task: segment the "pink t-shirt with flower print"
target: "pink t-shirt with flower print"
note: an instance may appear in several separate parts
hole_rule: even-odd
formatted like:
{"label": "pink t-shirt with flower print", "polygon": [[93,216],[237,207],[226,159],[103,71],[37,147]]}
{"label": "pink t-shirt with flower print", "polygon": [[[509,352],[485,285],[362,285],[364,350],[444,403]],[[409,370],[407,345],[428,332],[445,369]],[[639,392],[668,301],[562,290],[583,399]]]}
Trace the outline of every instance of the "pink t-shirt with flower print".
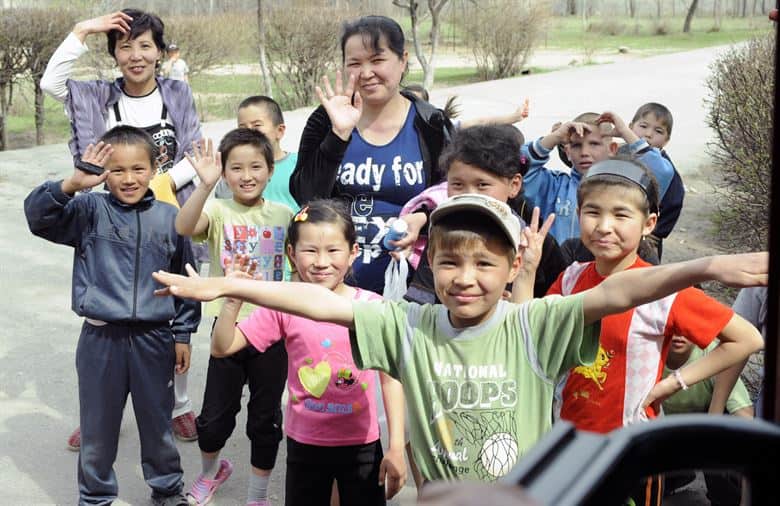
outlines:
{"label": "pink t-shirt with flower print", "polygon": [[[345,446],[371,443],[379,439],[379,429],[377,417],[377,373],[372,370],[358,370],[353,361],[347,328],[336,324],[318,322],[258,306],[238,327],[251,345],[262,352],[278,341],[284,338],[288,356],[288,378],[289,400],[286,413],[285,426],[286,434],[297,442],[319,446]],[[355,288],[353,300],[377,300],[382,298],[376,293]]]}

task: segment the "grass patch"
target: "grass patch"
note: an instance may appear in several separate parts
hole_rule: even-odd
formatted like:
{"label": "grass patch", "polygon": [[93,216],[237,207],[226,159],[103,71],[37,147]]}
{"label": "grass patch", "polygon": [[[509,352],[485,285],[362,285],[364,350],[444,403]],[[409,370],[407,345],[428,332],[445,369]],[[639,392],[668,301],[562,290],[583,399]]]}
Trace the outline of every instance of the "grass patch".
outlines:
{"label": "grass patch", "polygon": [[[549,19],[550,26],[538,47],[540,49],[581,50],[584,44],[598,51],[614,50],[623,45],[632,50],[638,50],[656,53],[682,51],[740,42],[755,36],[764,35],[773,28],[771,22],[764,17],[750,18],[723,18],[720,30],[713,31],[714,22],[712,18],[694,18],[691,27],[691,32],[687,34],[682,33],[684,18],[679,16],[674,18],[662,18],[661,23],[667,35],[656,35],[660,23],[654,19],[641,19],[619,18],[611,19],[608,23],[602,18],[591,18],[588,23],[592,25],[592,31],[586,31],[581,18],[562,17]],[[619,33],[612,35],[608,33],[599,33],[600,29]]]}

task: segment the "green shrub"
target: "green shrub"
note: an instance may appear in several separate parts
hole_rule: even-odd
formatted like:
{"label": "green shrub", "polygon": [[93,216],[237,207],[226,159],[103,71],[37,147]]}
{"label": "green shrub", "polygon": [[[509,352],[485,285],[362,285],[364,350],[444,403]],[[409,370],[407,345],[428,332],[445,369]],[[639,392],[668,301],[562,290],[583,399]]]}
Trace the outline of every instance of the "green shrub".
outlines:
{"label": "green shrub", "polygon": [[716,216],[712,219],[721,238],[728,247],[743,250],[758,250],[766,248],[768,236],[769,191],[772,147],[771,139],[774,86],[774,35],[770,35],[733,48],[719,57],[711,66],[711,73],[706,84],[709,90],[707,123],[716,133],[716,141],[710,144],[708,151],[712,158],[717,180],[714,185],[718,200]]}

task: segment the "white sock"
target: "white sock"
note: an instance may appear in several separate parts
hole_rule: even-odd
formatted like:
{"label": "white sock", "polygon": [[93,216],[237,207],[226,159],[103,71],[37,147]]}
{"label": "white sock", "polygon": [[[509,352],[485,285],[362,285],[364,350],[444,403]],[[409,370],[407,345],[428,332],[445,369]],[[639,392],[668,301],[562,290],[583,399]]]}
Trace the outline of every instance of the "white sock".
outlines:
{"label": "white sock", "polygon": [[248,483],[247,502],[259,501],[267,499],[268,487],[270,476],[260,476],[255,473],[250,471],[250,474]]}
{"label": "white sock", "polygon": [[205,456],[207,455],[201,452],[202,468],[202,476],[208,479],[214,479],[216,475],[219,470],[219,460],[218,455],[211,457]]}

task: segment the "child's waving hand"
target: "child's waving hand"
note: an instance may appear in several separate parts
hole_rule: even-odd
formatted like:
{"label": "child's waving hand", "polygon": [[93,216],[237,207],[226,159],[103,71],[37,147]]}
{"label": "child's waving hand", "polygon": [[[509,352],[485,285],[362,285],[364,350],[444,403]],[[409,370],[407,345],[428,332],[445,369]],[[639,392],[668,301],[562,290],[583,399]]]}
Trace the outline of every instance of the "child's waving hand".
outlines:
{"label": "child's waving hand", "polygon": [[[96,186],[104,182],[108,175],[108,171],[103,171],[100,175],[82,170],[77,167],[72,175],[63,181],[62,186],[63,193],[71,194],[84,189]],[[89,165],[93,166],[98,170],[104,166],[110,158],[113,151],[112,146],[101,141],[97,145],[89,144],[80,160]]]}
{"label": "child's waving hand", "polygon": [[222,170],[221,163],[221,156],[219,152],[214,152],[212,140],[204,138],[192,143],[193,154],[185,153],[186,157],[195,170],[201,180],[207,187],[212,188],[220,179]]}

